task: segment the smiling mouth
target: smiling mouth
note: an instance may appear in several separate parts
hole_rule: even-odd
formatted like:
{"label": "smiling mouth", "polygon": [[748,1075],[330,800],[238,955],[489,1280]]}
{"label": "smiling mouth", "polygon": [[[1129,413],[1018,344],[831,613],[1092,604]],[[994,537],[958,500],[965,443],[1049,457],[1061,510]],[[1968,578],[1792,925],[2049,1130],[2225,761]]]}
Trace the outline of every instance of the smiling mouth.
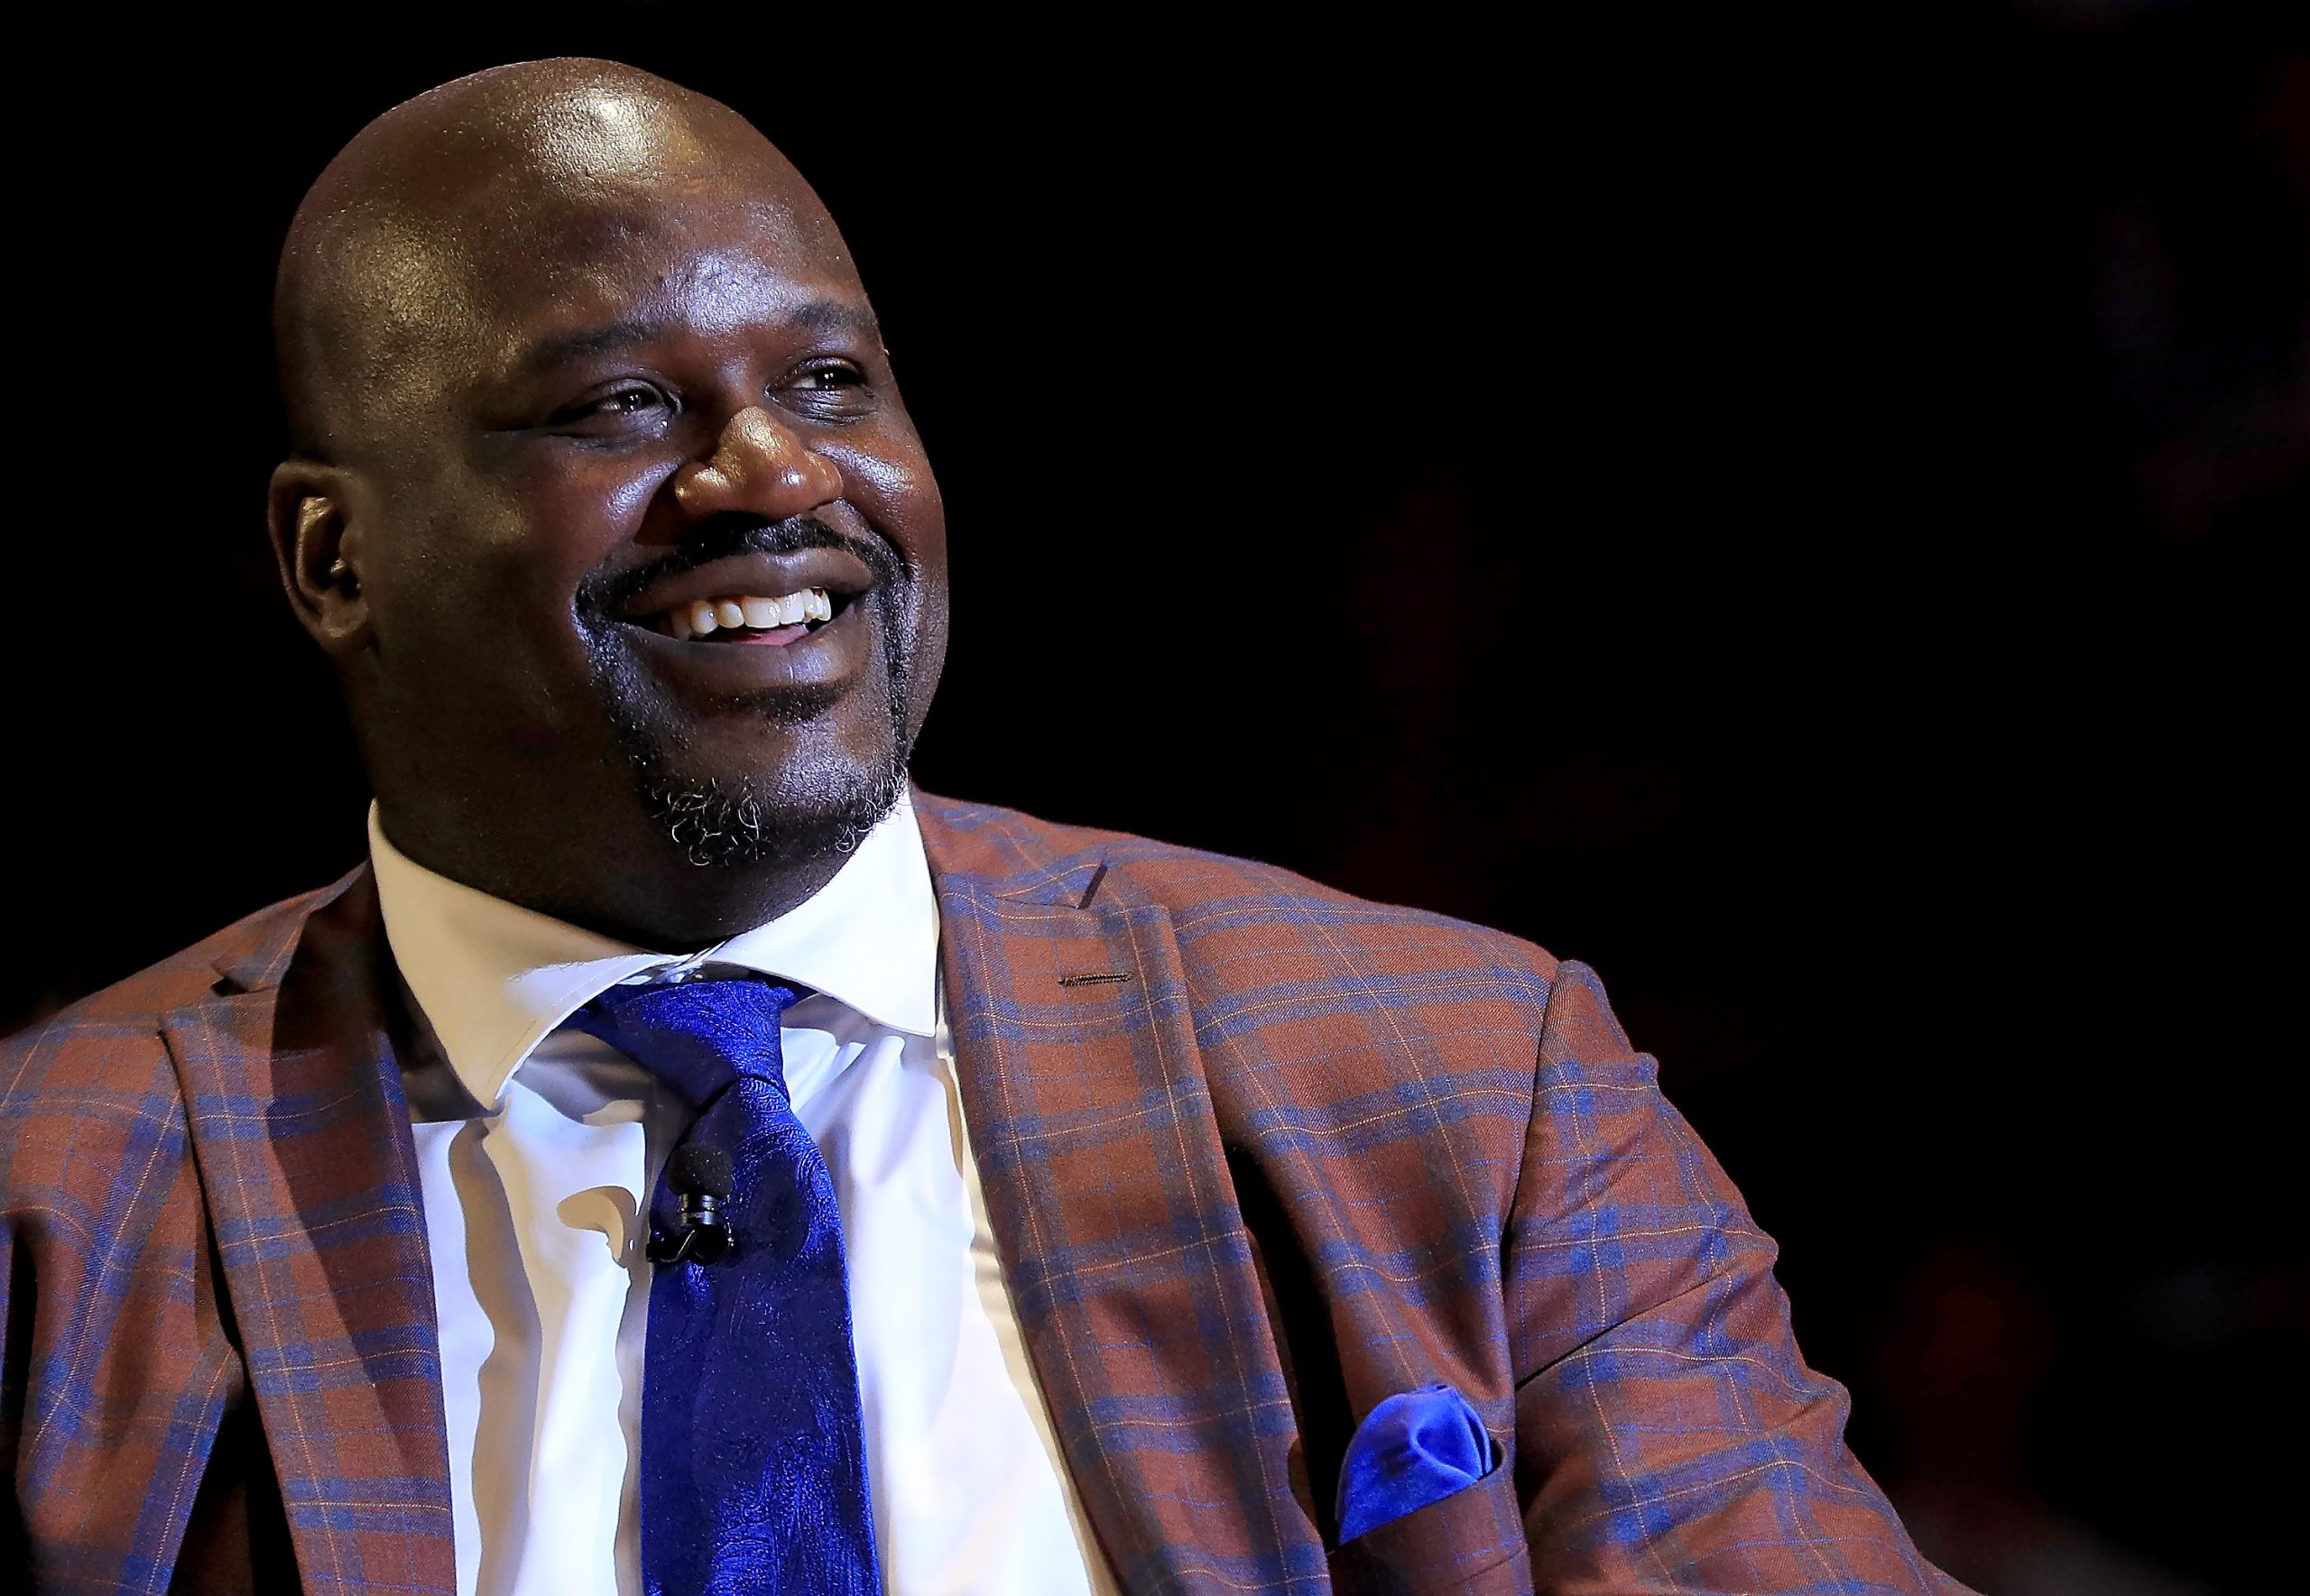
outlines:
{"label": "smiling mouth", "polygon": [[681,641],[781,646],[797,641],[832,621],[849,603],[848,595],[832,595],[825,587],[811,587],[777,595],[735,594],[680,603],[657,613],[634,618],[643,625]]}

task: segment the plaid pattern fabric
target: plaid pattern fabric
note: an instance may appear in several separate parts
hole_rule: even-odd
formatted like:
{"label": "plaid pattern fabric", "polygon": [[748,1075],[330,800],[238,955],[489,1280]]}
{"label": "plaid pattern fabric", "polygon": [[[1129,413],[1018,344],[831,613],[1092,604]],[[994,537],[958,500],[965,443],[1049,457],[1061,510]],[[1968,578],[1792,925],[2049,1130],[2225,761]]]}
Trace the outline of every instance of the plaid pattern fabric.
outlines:
{"label": "plaid pattern fabric", "polygon": [[[1957,1589],[1923,1563],[1841,1438],[1844,1396],[1798,1359],[1766,1240],[1621,1034],[1590,973],[1498,934],[1327,891],[1277,870],[919,796],[940,904],[944,970],[968,1130],[1025,1335],[1066,1456],[1104,1550],[1131,1591],[1917,1591]],[[282,905],[72,1010],[0,1052],[0,1180],[9,1248],[0,1426],[22,1543],[46,1591],[252,1588],[290,1552],[305,1589],[327,1592],[448,1591],[454,1579],[433,1313],[374,890],[359,872],[327,892]],[[1482,1483],[1335,1550],[1332,1490],[1355,1423],[1385,1396],[1440,1379],[1465,1393],[1511,1461]]]}
{"label": "plaid pattern fabric", "polygon": [[[430,1271],[399,1070],[384,1023],[382,934],[365,876],[273,909],[10,1041],[0,1063],[0,1189],[7,1220],[9,1342],[0,1391],[0,1431],[37,1588],[61,1591],[167,1591],[264,1589],[263,1571],[286,1565],[283,1529],[306,1591],[337,1593],[453,1590],[451,1519]],[[256,1460],[252,1417],[271,1447],[271,1478],[208,1478],[219,1432],[243,1438],[213,1461],[245,1476]]]}
{"label": "plaid pattern fabric", "polygon": [[[1003,811],[925,802],[919,810],[938,876],[948,999],[969,1131],[1026,1335],[1074,1478],[1126,1587],[1135,1591],[1930,1591],[1959,1589],[1927,1564],[1842,1440],[1845,1395],[1797,1356],[1769,1241],[1621,1032],[1591,972],[1500,934],[1329,891],[1278,870],[1101,833],[1053,828]],[[1513,1462],[1485,1481],[1332,1553],[1332,1490],[1354,1425],[1385,1396],[1442,1379],[1467,1396]]]}

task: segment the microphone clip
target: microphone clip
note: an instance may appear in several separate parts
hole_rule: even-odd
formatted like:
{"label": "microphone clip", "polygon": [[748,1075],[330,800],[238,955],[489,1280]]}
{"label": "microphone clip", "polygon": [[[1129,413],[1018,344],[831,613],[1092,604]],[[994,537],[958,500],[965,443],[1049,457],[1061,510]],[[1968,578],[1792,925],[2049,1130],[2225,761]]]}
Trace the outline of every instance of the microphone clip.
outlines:
{"label": "microphone clip", "polygon": [[732,1241],[717,1199],[712,1193],[688,1192],[682,1194],[678,1217],[671,1231],[654,1231],[646,1250],[650,1259],[659,1264],[675,1264],[692,1261],[703,1264],[715,1263],[727,1253]]}
{"label": "microphone clip", "polygon": [[676,1149],[667,1168],[667,1185],[679,1197],[679,1212],[670,1230],[654,1230],[646,1251],[651,1261],[662,1264],[714,1263],[727,1254],[733,1243],[724,1210],[733,1190],[733,1169],[726,1151],[707,1143],[687,1142]]}

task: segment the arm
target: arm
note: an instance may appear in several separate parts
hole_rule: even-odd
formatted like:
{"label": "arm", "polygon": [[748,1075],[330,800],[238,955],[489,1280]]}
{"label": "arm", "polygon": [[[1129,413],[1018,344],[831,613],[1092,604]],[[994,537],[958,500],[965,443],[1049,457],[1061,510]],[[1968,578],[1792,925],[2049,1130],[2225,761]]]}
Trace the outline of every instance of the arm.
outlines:
{"label": "arm", "polygon": [[0,1567],[30,1567],[30,1542],[23,1518],[18,1469],[18,1453],[27,1382],[33,1302],[33,1284],[30,1254],[18,1247],[14,1217],[0,1213],[0,1471],[5,1473],[5,1490],[0,1493]]}
{"label": "arm", "polygon": [[1963,1590],[1922,1560],[1887,1502],[1843,1444],[1845,1391],[1805,1365],[1791,1335],[1788,1301],[1770,1271],[1777,1252],[1709,1152],[1658,1090],[1653,1060],[1631,1049],[1591,970],[1563,964],[1542,1027],[1535,1104],[1507,1238],[1505,1293],[1517,1380],[1517,1478],[1538,1589],[1550,1591],[1932,1592]]}
{"label": "arm", "polygon": [[240,1361],[225,1331],[208,1257],[206,1211],[167,1057],[158,1037],[136,1026],[69,1017],[0,1047],[0,1239],[5,1239],[5,1352],[0,1353],[0,1445],[5,1444],[10,1501],[0,1525],[0,1568],[29,1567],[34,1589],[60,1591],[127,1589],[171,1567],[220,1414],[244,1384]]}

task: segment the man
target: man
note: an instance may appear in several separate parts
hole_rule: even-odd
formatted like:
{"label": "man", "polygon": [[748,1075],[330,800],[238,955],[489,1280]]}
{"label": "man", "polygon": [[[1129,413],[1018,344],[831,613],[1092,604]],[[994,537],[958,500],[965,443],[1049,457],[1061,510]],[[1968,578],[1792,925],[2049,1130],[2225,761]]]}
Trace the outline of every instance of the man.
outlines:
{"label": "man", "polygon": [[301,206],[282,255],[276,326],[294,452],[273,480],[270,524],[290,600],[339,674],[375,792],[368,865],[68,1010],[0,1060],[8,1236],[5,1420],[20,1548],[42,1589],[405,1591],[1921,1591],[1942,1587],[1843,1444],[1843,1394],[1798,1359],[1766,1240],[1621,1035],[1591,974],[1493,932],[1354,900],[1272,870],[914,793],[904,772],[939,673],[947,622],[944,511],[840,234],[801,178],[730,110],[624,67],[561,60],[480,73],[388,112],[338,155]]}

